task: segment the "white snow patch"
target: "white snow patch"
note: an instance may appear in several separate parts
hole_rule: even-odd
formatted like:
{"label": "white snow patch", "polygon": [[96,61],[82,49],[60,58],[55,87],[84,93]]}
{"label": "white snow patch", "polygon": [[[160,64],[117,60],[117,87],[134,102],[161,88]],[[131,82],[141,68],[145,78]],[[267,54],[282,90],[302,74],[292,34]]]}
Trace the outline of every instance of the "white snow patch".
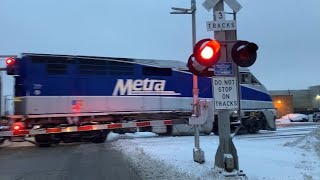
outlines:
{"label": "white snow patch", "polygon": [[[135,143],[130,141],[126,141],[122,139],[120,139],[117,143],[117,149],[119,149],[125,154],[128,159],[128,161],[130,164],[144,180],[163,179],[171,180],[175,180],[196,179],[192,176],[179,172],[176,171],[174,166],[166,163],[165,160],[161,159],[156,159],[151,155],[153,154],[146,153],[143,148],[141,148]],[[123,144],[121,143],[126,142]]]}
{"label": "white snow patch", "polygon": [[120,134],[116,133],[115,133],[111,131],[107,136],[107,141],[114,141],[119,139],[120,138]]}
{"label": "white snow patch", "polygon": [[288,114],[282,117],[284,119],[288,119],[294,121],[298,121],[304,119],[308,119],[308,116],[304,114]]}
{"label": "white snow patch", "polygon": [[1,147],[5,148],[3,147],[8,148],[12,148],[27,147],[31,147],[36,145],[32,143],[27,141],[19,142],[14,142],[7,140],[2,144],[0,145],[0,149]]}
{"label": "white snow patch", "polygon": [[304,119],[310,120],[309,119],[308,115],[300,114],[288,114],[284,116],[279,119],[276,119],[276,123],[279,124],[288,124],[293,122],[298,121],[298,122]]}
{"label": "white snow patch", "polygon": [[276,123],[279,124],[288,124],[292,122],[288,119],[284,119],[280,118],[282,119],[276,119]]}
{"label": "white snow patch", "polygon": [[35,142],[35,138],[31,136],[30,137],[26,137],[25,139],[26,141],[30,141]]}
{"label": "white snow patch", "polygon": [[320,159],[320,127],[319,127],[315,129],[314,130],[307,134],[303,137],[301,137],[291,142],[287,142],[284,146],[297,147],[304,149],[308,151],[317,153],[318,157],[319,155],[319,161]]}
{"label": "white snow patch", "polygon": [[136,132],[134,133],[125,133],[125,137],[126,136],[130,138],[141,138],[151,137],[155,137],[159,136],[155,133],[151,132]]}
{"label": "white snow patch", "polygon": [[[193,158],[194,136],[185,136],[183,137],[167,137],[136,139],[121,139],[114,143],[115,148],[119,149],[129,158],[129,162],[131,162],[143,179],[198,179],[202,180],[217,179],[217,172],[214,168],[214,160],[219,141],[218,136],[202,136],[200,139],[200,147],[205,153],[205,158],[206,162],[203,164],[194,163]],[[258,180],[262,179],[266,180],[286,179],[296,180],[305,179],[320,179],[320,162],[315,154],[299,148],[283,146],[288,140],[286,139],[247,139],[240,136],[233,140],[238,151],[239,163],[240,169],[251,179]]]}

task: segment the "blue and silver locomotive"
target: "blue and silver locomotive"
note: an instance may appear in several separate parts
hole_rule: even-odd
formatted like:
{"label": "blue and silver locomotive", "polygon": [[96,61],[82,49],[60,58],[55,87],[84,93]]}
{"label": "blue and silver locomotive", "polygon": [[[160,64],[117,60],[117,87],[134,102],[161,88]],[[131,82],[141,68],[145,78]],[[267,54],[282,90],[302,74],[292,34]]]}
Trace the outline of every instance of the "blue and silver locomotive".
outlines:
{"label": "blue and silver locomotive", "polygon": [[[47,122],[59,124],[64,123],[76,114],[80,121],[98,121],[106,123],[166,119],[177,119],[177,127],[171,128],[172,134],[176,131],[183,132],[183,129],[190,129],[185,120],[191,115],[193,107],[192,88],[192,75],[188,70],[185,63],[179,61],[102,57],[76,56],[40,54],[22,54],[21,58],[16,58],[15,83],[15,115],[21,115],[32,125],[43,124]],[[270,95],[266,89],[250,72],[247,68],[241,68],[239,73],[241,88],[241,115],[242,125],[248,128],[249,132],[255,132],[261,129],[275,129],[274,119],[275,115],[275,109]],[[199,77],[199,98],[212,101],[212,91],[211,78]],[[210,121],[203,125],[203,132],[208,133],[213,132],[217,133],[217,126],[218,120],[216,116],[214,122]],[[230,119],[234,125],[239,125],[238,112],[230,113]],[[183,124],[188,128],[182,128]]]}

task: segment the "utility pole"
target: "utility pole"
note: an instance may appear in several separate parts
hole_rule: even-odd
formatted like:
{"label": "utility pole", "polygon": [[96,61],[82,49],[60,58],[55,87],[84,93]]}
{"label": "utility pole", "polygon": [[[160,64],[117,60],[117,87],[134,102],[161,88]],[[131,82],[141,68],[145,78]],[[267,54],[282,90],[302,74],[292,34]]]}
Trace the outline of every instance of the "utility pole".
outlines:
{"label": "utility pole", "polygon": [[[172,14],[191,14],[192,16],[192,49],[193,49],[196,43],[196,0],[191,0],[191,8],[189,9],[181,8],[177,8],[173,7],[172,9],[176,11],[169,13]],[[201,164],[205,162],[204,153],[204,152],[200,147],[200,140],[199,125],[197,124],[195,125],[194,126],[194,136],[195,146],[193,149],[193,157],[194,161],[199,163]],[[193,96],[193,116],[198,117],[199,115],[198,109],[197,107],[199,104],[199,96],[198,81],[198,77],[195,75],[193,75],[193,90],[192,88]]]}
{"label": "utility pole", "polygon": [[[199,125],[195,124],[194,127],[195,135],[194,133],[195,142],[195,146],[193,150],[193,157],[195,162],[201,163],[205,162],[204,153],[200,147],[200,140]],[[198,81],[198,77],[195,75],[193,75],[193,114],[197,116],[195,117],[199,116],[198,108],[197,108],[199,101],[199,96]],[[196,2],[195,0],[191,0],[191,9],[193,10],[192,13],[192,47],[193,49],[196,44]]]}

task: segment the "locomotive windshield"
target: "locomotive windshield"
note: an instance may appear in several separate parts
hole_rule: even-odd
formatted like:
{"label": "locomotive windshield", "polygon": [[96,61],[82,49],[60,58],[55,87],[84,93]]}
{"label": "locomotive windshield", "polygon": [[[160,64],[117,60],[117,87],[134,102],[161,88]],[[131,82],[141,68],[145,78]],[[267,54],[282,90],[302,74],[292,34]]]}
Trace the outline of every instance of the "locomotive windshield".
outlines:
{"label": "locomotive windshield", "polygon": [[261,83],[249,72],[241,72],[240,75],[240,83],[243,84],[248,84],[257,85],[261,85]]}

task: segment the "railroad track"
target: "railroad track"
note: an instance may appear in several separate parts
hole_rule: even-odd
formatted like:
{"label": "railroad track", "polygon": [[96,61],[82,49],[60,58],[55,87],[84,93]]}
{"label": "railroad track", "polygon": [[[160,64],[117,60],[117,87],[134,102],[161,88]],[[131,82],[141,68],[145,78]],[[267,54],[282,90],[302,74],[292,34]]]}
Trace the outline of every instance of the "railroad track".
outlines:
{"label": "railroad track", "polygon": [[266,139],[277,139],[292,138],[296,138],[304,136],[310,132],[318,127],[319,126],[312,126],[308,127],[304,127],[286,128],[281,128],[276,131],[272,132],[265,132],[263,131],[257,134],[253,134],[247,135],[249,134],[235,136],[236,139],[257,139],[261,140]]}
{"label": "railroad track", "polygon": [[262,140],[276,139],[280,139],[295,138],[306,136],[304,135],[308,133],[293,133],[291,134],[280,134],[268,135],[264,135],[248,136],[244,137],[236,136],[235,138],[240,140],[244,139],[246,140],[250,139],[255,140],[257,139]]}

